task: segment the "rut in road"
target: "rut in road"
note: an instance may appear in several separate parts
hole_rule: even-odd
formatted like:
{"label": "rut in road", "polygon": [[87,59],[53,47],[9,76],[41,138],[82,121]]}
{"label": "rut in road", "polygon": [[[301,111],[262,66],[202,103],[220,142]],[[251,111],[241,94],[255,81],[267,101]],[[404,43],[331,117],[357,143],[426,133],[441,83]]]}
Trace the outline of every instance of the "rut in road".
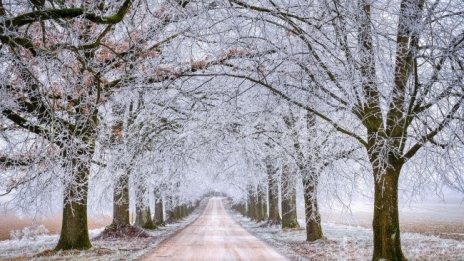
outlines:
{"label": "rut in road", "polygon": [[267,244],[252,235],[235,222],[227,213],[224,208],[222,198],[215,197],[210,199],[205,210],[198,219],[174,236],[164,242],[157,248],[141,260],[288,260]]}

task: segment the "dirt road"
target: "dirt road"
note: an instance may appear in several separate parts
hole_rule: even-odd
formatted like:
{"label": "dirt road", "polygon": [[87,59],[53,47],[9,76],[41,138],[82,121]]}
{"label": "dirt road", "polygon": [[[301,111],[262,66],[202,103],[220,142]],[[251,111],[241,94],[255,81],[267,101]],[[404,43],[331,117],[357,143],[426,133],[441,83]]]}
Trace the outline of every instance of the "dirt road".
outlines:
{"label": "dirt road", "polygon": [[278,253],[272,248],[249,233],[234,221],[226,212],[224,208],[222,199],[216,197],[210,199],[206,208],[202,214],[197,220],[173,237],[165,241],[157,248],[141,260],[288,260]]}

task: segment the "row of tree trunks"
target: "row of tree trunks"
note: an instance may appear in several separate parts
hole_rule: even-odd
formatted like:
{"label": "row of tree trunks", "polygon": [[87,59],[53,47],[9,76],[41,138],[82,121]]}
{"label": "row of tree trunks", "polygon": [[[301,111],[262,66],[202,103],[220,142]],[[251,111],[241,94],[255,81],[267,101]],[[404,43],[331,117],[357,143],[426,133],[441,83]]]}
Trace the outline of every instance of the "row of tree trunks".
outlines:
{"label": "row of tree trunks", "polygon": [[190,206],[185,205],[187,204],[182,204],[174,207],[169,211],[169,221],[172,222],[177,221],[183,219],[192,213],[195,208],[195,206],[194,205]]}
{"label": "row of tree trunks", "polygon": [[[281,199],[282,219],[279,212],[279,194],[278,169],[273,164],[272,160],[266,158],[267,183],[268,187],[267,191],[268,195],[266,203],[266,188],[262,184],[258,184],[257,191],[255,186],[250,185],[248,189],[248,195],[246,216],[258,222],[267,220],[271,224],[281,224],[282,228],[298,228],[299,226],[297,219],[296,200],[296,186],[297,176],[296,169],[292,170],[291,166],[287,164],[283,166],[281,178]],[[300,158],[298,167],[302,173],[303,190],[305,206],[305,213],[307,241],[314,241],[323,238],[320,213],[319,213],[317,197],[317,189],[319,177],[319,173],[308,166],[301,161],[304,158]],[[267,212],[267,205],[269,205],[269,212]],[[297,143],[295,148],[300,149]],[[235,208],[240,211],[240,208]]]}
{"label": "row of tree trunks", "polygon": [[[323,238],[320,213],[319,212],[317,198],[317,178],[313,175],[308,175],[303,178],[304,197],[305,205],[306,235],[307,235],[307,241],[314,241]],[[296,202],[296,178],[294,174],[290,175],[284,174],[282,181],[282,199],[281,203],[282,209],[282,228],[298,228],[299,226],[297,219]],[[252,189],[249,193],[247,204],[247,210],[240,210],[239,205],[236,205],[235,209],[255,221],[264,221],[263,214],[263,206],[265,206],[266,202],[260,202],[260,194],[258,190],[258,197]],[[280,215],[276,215],[272,219],[270,214],[268,221],[273,223],[280,219]],[[275,213],[279,214],[277,206],[277,210],[271,211],[268,213]],[[287,167],[283,170],[288,170]],[[276,198],[278,199],[278,194]]]}
{"label": "row of tree trunks", "polygon": [[253,185],[248,185],[248,195],[246,211],[238,207],[235,209],[249,217],[249,218],[258,222],[266,221],[272,225],[281,224],[281,217],[279,211],[279,191],[278,170],[271,162],[270,158],[265,159],[267,175],[267,186],[263,184]]}
{"label": "row of tree trunks", "polygon": [[242,202],[238,202],[240,203],[236,203],[232,205],[232,209],[233,209],[241,214],[241,215],[246,216],[247,214],[246,204]]}
{"label": "row of tree trunks", "polygon": [[[323,238],[320,213],[319,212],[317,198],[317,179],[311,178],[315,175],[309,175],[303,178],[304,197],[305,205],[305,211],[306,229],[307,241],[314,241]],[[297,219],[296,202],[296,179],[293,174],[289,177],[285,175],[282,181],[282,199],[281,203],[282,209],[282,228],[298,228],[299,226]],[[252,219],[259,222],[265,220],[262,215],[263,213],[263,204],[259,199],[259,191],[257,197],[255,192],[251,190],[249,193],[246,211],[241,209],[239,204],[233,208]],[[269,217],[268,221],[276,220]],[[276,212],[278,213],[278,207]]]}
{"label": "row of tree trunks", "polygon": [[[283,168],[281,183],[282,184],[281,195],[282,220],[280,217],[278,206],[278,186],[275,178],[269,178],[268,183],[270,188],[268,197],[269,203],[269,215],[268,222],[275,224],[281,223],[282,228],[299,228],[297,217],[296,200],[296,184],[297,176],[287,164]],[[307,241],[314,241],[323,238],[320,213],[319,211],[317,197],[317,187],[319,177],[317,173],[309,172],[304,174],[302,179],[305,208],[305,216]],[[241,209],[239,204],[235,205],[235,209],[251,219],[259,222],[266,220],[266,207],[267,203],[264,199],[263,186],[258,184],[258,190],[253,186],[249,186],[247,205],[246,211]]]}
{"label": "row of tree trunks", "polygon": [[180,198],[177,196],[169,196],[167,201],[169,202],[168,213],[167,212],[168,217],[167,221],[170,222],[174,222],[178,220],[180,220],[188,216],[195,208],[197,204],[189,205],[182,203],[181,202]]}
{"label": "row of tree trunks", "polygon": [[[150,208],[145,201],[145,195],[146,189],[140,186],[137,186],[138,188],[135,194],[136,196],[136,216],[134,225],[148,229],[153,229],[159,226],[163,226],[165,223],[164,212],[165,204],[161,193],[155,191],[155,197],[154,214],[153,219]],[[113,214],[113,221],[109,228],[113,229],[122,226],[131,226],[129,210],[129,175],[125,174],[120,177],[114,189]],[[186,204],[176,205],[176,200],[172,197],[168,197],[169,206],[170,210],[167,213],[169,221],[174,221],[182,219],[191,213],[194,209],[196,205],[188,206]]]}
{"label": "row of tree trunks", "polygon": [[[270,208],[268,222],[272,222],[272,224],[282,224],[282,228],[298,228],[299,226],[297,219],[296,202],[296,175],[288,171],[288,166],[285,165],[282,180],[282,198],[281,202],[282,214],[281,220],[278,207],[278,190],[268,193],[276,193],[268,198]],[[323,238],[320,213],[318,206],[317,196],[318,174],[311,173],[304,176],[302,180],[304,192],[305,212],[306,229],[307,241],[314,241]],[[235,209],[251,219],[259,222],[266,220],[266,203],[263,191],[263,186],[259,184],[257,193],[252,185],[249,188],[247,206],[246,210],[241,210],[240,205],[236,205]],[[276,186],[272,182],[270,186]]]}

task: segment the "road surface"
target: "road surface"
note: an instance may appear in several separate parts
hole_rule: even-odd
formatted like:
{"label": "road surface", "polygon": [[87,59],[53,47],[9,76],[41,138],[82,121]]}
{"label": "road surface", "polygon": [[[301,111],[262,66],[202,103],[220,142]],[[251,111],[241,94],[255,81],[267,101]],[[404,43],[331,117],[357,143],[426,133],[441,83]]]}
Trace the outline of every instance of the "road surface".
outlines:
{"label": "road surface", "polygon": [[224,208],[222,198],[215,197],[210,199],[205,210],[197,220],[171,238],[165,241],[152,252],[145,256],[142,260],[288,260],[265,243],[252,235],[235,222],[226,212]]}

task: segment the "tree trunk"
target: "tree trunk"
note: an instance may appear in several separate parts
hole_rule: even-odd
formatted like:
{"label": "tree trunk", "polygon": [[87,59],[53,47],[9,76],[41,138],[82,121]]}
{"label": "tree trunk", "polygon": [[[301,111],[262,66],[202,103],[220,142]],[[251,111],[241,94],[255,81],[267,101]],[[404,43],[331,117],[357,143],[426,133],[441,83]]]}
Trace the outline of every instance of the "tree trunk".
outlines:
{"label": "tree trunk", "polygon": [[265,221],[267,218],[267,206],[266,197],[267,199],[266,193],[266,189],[262,186],[264,185],[258,185],[258,189],[257,210],[258,210],[257,221]]}
{"label": "tree trunk", "polygon": [[278,185],[277,174],[277,170],[272,164],[268,164],[267,166],[268,178],[268,193],[269,211],[268,222],[271,224],[280,224],[281,222],[281,218],[279,212]]}
{"label": "tree trunk", "polygon": [[141,195],[142,193],[143,192],[139,191],[143,189],[139,186],[141,185],[136,185],[135,198],[136,196],[135,203],[135,225],[142,227],[144,223],[143,220],[143,207],[144,209],[143,199]]}
{"label": "tree trunk", "polygon": [[171,195],[167,195],[166,198],[166,206],[165,204],[166,210],[166,218],[168,222],[171,222],[173,214],[174,206],[174,201],[172,196]]}
{"label": "tree trunk", "polygon": [[151,212],[149,207],[147,206],[142,206],[137,212],[136,220],[136,224],[141,227],[147,229],[155,229],[156,227],[151,217]]}
{"label": "tree trunk", "polygon": [[281,201],[282,217],[282,229],[289,228],[298,228],[299,226],[297,219],[296,198],[296,177],[295,173],[292,173],[290,166],[284,164],[282,173],[281,184],[281,193],[282,197]]}
{"label": "tree trunk", "polygon": [[314,241],[322,238],[323,236],[321,225],[321,221],[320,214],[318,209],[317,194],[317,190],[318,176],[313,173],[306,173],[307,176],[303,177],[304,196],[305,206],[306,231],[307,238],[305,239],[308,241]]}
{"label": "tree trunk", "polygon": [[92,247],[90,240],[88,231],[87,212],[88,180],[90,169],[87,163],[81,161],[76,159],[72,162],[73,171],[75,171],[73,179],[65,188],[62,226],[59,240],[55,250],[84,249],[88,249]]}
{"label": "tree trunk", "polygon": [[390,167],[383,173],[374,167],[375,181],[374,214],[373,222],[374,244],[374,249],[373,260],[406,260],[402,252],[401,245],[399,223],[398,200],[398,182],[402,164],[390,163]]}
{"label": "tree trunk", "polygon": [[155,205],[155,213],[154,217],[155,225],[159,226],[164,225],[164,216],[163,199],[160,193],[158,196],[159,197],[154,200],[156,200]]}
{"label": "tree trunk", "polygon": [[122,174],[114,188],[113,199],[113,218],[112,225],[119,226],[130,226],[129,201],[129,174],[127,173]]}

